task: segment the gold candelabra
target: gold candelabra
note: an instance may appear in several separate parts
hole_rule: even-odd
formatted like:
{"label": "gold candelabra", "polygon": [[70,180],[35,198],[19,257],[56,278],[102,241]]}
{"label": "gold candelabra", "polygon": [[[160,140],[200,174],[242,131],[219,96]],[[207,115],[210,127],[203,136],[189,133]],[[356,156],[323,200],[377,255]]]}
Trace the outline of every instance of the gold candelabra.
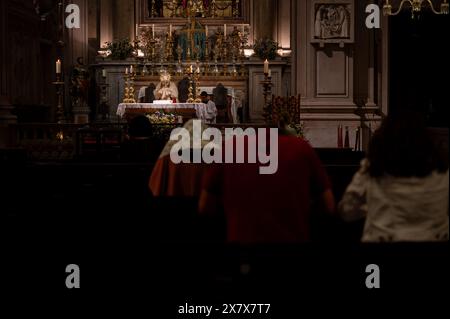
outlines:
{"label": "gold candelabra", "polygon": [[247,42],[247,38],[245,30],[245,28],[244,27],[243,32],[241,38],[240,57],[240,72],[241,76],[245,76],[246,74],[245,63],[244,65],[245,57],[245,45]]}
{"label": "gold candelabra", "polygon": [[205,50],[205,66],[204,73],[206,76],[209,75],[209,67],[210,69],[209,63],[210,59],[209,46],[209,41],[207,36],[206,35]]}
{"label": "gold candelabra", "polygon": [[195,101],[194,97],[193,78],[193,66],[191,65],[188,69],[187,74],[189,77],[189,81],[188,98],[187,103],[194,103]]}
{"label": "gold candelabra", "polygon": [[240,16],[239,3],[241,1],[237,0],[235,2],[235,6],[233,8],[233,17],[238,18]]}
{"label": "gold candelabra", "polygon": [[136,103],[135,97],[134,80],[134,73],[130,73],[125,75],[125,92],[124,96],[123,103],[129,104],[133,104]]}
{"label": "gold candelabra", "polygon": [[173,62],[174,60],[173,52],[174,46],[175,40],[174,42],[173,36],[169,30],[167,40],[167,58],[169,62]]}
{"label": "gold candelabra", "polygon": [[415,14],[419,14],[421,11],[423,6],[428,3],[429,6],[433,13],[438,15],[445,14],[449,14],[449,5],[446,0],[441,3],[440,11],[436,10],[431,0],[402,0],[396,12],[392,12],[392,6],[389,2],[389,0],[386,0],[383,7],[383,11],[384,15],[388,16],[390,15],[394,16],[399,14],[403,8],[403,7],[407,2],[411,7],[412,18],[414,18]]}
{"label": "gold candelabra", "polygon": [[196,97],[194,101],[196,103],[201,103],[202,101],[202,100],[200,96],[201,92],[199,82],[200,75],[200,71],[198,67],[197,69],[194,76],[195,84],[196,93]]}
{"label": "gold candelabra", "polygon": [[216,1],[214,0],[212,0],[211,5],[211,15],[213,18],[217,17],[216,8]]}

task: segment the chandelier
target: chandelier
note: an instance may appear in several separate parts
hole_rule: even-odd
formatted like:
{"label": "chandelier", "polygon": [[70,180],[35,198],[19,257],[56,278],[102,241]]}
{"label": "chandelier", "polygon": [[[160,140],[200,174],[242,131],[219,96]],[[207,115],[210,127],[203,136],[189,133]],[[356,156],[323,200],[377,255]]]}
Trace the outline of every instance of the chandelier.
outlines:
{"label": "chandelier", "polygon": [[428,4],[434,14],[440,15],[443,14],[449,14],[449,5],[446,0],[441,0],[441,4],[440,11],[437,11],[433,4],[432,0],[402,0],[397,11],[392,12],[392,6],[389,2],[389,0],[386,1],[383,7],[383,11],[384,15],[398,15],[402,10],[405,3],[409,3],[411,10],[413,19],[415,15],[420,13],[424,5]]}

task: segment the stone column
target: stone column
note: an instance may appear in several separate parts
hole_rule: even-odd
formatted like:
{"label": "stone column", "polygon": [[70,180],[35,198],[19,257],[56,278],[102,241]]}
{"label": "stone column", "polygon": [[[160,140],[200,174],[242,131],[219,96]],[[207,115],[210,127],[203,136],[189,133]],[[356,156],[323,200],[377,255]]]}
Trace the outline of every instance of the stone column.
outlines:
{"label": "stone column", "polygon": [[253,9],[254,35],[255,39],[266,37],[276,40],[277,35],[276,28],[277,30],[278,4],[278,0],[254,0]]}
{"label": "stone column", "polygon": [[115,0],[113,7],[113,35],[114,39],[120,39],[129,38],[131,42],[134,38],[135,30],[135,16],[134,12],[135,8],[134,5],[134,1]]}
{"label": "stone column", "polygon": [[7,95],[8,91],[7,76],[8,65],[7,60],[7,15],[6,13],[8,1],[0,1],[0,67],[0,96]]}
{"label": "stone column", "polygon": [[113,39],[113,12],[111,2],[111,0],[100,0],[100,46],[104,47],[106,42],[111,42]]}
{"label": "stone column", "polygon": [[11,145],[10,123],[11,124],[17,123],[17,117],[12,114],[13,106],[9,103],[8,96],[9,92],[8,77],[8,72],[9,70],[7,53],[8,55],[7,36],[7,10],[9,1],[0,1],[0,73],[0,147],[6,147]]}

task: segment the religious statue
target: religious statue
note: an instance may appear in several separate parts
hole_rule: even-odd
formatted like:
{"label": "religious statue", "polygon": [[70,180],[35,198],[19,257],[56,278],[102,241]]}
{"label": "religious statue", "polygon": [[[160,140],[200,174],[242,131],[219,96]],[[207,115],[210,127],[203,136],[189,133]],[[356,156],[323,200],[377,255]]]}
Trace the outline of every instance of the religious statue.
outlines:
{"label": "religious statue", "polygon": [[160,78],[160,82],[156,87],[154,94],[156,100],[173,100],[178,101],[178,91],[177,87],[171,80],[171,76],[166,70],[165,72],[161,72]]}

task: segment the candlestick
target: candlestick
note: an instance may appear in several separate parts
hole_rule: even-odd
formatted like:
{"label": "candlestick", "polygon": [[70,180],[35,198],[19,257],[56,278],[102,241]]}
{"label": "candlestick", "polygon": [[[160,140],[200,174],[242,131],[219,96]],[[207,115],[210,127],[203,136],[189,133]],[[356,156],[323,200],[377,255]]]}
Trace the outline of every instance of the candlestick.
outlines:
{"label": "candlestick", "polygon": [[56,109],[56,122],[60,124],[65,122],[64,111],[64,84],[65,84],[62,80],[60,76],[60,73],[57,73],[57,78],[55,82],[53,82],[56,88],[57,99],[58,103]]}
{"label": "candlestick", "polygon": [[267,59],[266,59],[264,63],[264,74],[268,74],[269,72],[269,63]]}
{"label": "candlestick", "polygon": [[268,75],[268,71],[266,74],[265,72],[265,79],[261,83],[263,86],[264,106],[264,110],[266,122],[268,122],[272,121],[272,107],[270,102],[272,98],[272,89],[273,83],[272,85],[271,79]]}
{"label": "candlestick", "polygon": [[343,148],[343,134],[342,125],[338,125],[338,139],[337,144],[338,148]]}
{"label": "candlestick", "polygon": [[56,62],[56,72],[57,74],[61,74],[61,61],[59,58]]}
{"label": "candlestick", "polygon": [[348,148],[350,147],[349,134],[349,128],[347,125],[345,128],[345,135],[344,144],[344,148]]}

